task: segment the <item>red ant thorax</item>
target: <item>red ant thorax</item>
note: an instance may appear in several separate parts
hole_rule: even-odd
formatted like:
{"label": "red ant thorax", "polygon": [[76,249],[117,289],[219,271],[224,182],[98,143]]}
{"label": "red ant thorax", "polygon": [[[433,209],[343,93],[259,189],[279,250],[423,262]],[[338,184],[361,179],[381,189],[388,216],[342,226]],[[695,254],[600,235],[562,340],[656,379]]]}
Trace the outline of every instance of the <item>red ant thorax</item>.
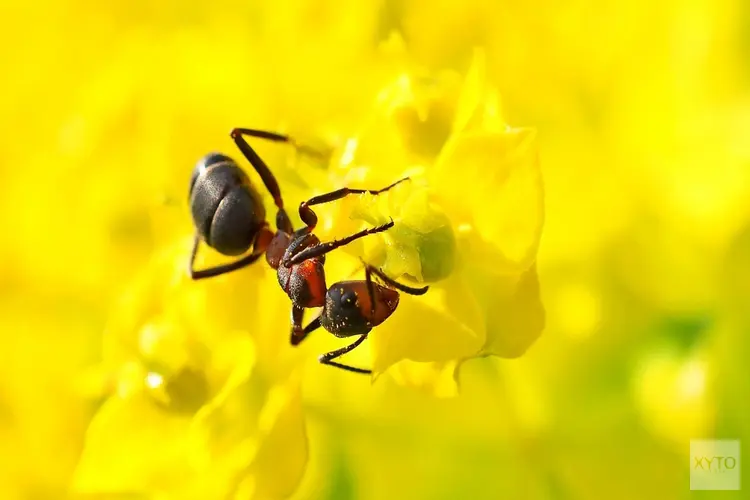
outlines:
{"label": "red ant thorax", "polygon": [[325,302],[326,289],[327,291],[323,262],[319,259],[313,258],[304,261],[299,264],[295,264],[289,267],[282,265],[278,267],[277,274],[279,284],[295,305],[306,308],[322,307]]}

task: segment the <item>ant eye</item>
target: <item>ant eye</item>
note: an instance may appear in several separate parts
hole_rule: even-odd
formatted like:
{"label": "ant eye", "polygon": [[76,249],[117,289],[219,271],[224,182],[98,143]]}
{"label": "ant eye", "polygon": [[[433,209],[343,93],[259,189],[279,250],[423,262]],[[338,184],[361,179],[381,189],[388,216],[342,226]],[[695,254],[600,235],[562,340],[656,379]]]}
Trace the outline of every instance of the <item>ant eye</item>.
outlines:
{"label": "ant eye", "polygon": [[356,307],[358,298],[356,292],[349,290],[342,294],[340,301],[342,307],[347,308],[352,308]]}

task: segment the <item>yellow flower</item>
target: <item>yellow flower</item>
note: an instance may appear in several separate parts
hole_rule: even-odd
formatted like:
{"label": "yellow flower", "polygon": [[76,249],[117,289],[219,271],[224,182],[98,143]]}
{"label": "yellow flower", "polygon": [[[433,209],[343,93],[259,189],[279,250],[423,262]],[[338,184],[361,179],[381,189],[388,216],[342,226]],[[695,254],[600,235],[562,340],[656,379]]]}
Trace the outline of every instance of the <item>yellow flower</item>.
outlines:
{"label": "yellow flower", "polygon": [[[139,487],[142,493],[84,495],[79,498],[126,498],[285,496],[296,484],[304,454],[296,395],[299,372],[312,453],[299,500],[333,498],[642,498],[671,498],[686,488],[688,441],[697,436],[739,438],[750,435],[747,376],[750,279],[750,167],[747,10],[741,2],[616,2],[318,1],[209,3],[190,0],[178,3],[6,2],[3,57],[3,220],[0,383],[1,498],[78,498],[68,487],[94,405],[70,391],[69,376],[96,357],[106,306],[126,289],[108,324],[101,376],[87,380],[89,390],[108,388],[109,397],[92,423],[76,479],[79,492]],[[295,350],[288,346],[289,302],[264,264],[204,284],[182,283],[191,227],[184,196],[192,163],[212,148],[239,157],[226,132],[236,125],[277,130],[337,151],[330,166],[288,163],[288,147],[256,145],[281,181],[288,205],[346,184],[373,189],[409,172],[414,181],[378,198],[360,197],[321,207],[320,236],[328,240],[394,215],[396,228],[329,256],[328,280],[362,278],[359,255],[411,284],[430,283],[430,297],[403,296],[399,310],[345,361],[369,367],[374,359],[398,359],[371,388],[371,380],[319,365],[316,356],[346,342],[320,331]],[[506,123],[539,127],[537,138],[523,128],[505,139],[539,141],[547,189],[543,241],[536,264],[534,198],[513,199],[526,191],[495,179],[476,181],[471,164],[480,164]],[[454,394],[459,352],[518,354],[541,329],[541,303],[536,299],[537,268],[547,306],[544,337],[515,362],[486,358],[462,364],[462,397],[438,400],[393,383],[424,387],[441,396]],[[477,93],[474,107],[462,75],[470,44],[486,47],[488,70],[504,101]],[[387,42],[392,58],[379,59],[372,45],[395,27],[403,34],[410,58],[429,68],[460,68],[456,73],[419,72],[407,61],[398,38]],[[167,247],[161,263],[132,278],[155,250]],[[367,124],[374,94],[391,82]],[[415,328],[440,325],[431,339]],[[143,428],[128,427],[127,417],[143,418]],[[138,446],[153,436],[148,455]],[[203,262],[219,260],[204,250]],[[519,208],[500,210],[501,200]]]}
{"label": "yellow flower", "polygon": [[[379,97],[370,120],[360,133],[333,151],[327,175],[299,155],[295,166],[303,183],[289,185],[292,169],[277,169],[288,200],[344,186],[378,188],[409,172],[413,180],[379,196],[363,195],[318,209],[321,221],[317,233],[324,241],[393,217],[397,226],[379,237],[360,240],[326,261],[330,287],[337,276],[356,276],[361,255],[394,278],[430,284],[430,291],[421,297],[403,296],[397,312],[371,334],[372,367],[376,377],[393,366],[396,379],[417,385],[430,384],[437,395],[454,394],[452,373],[465,359],[489,355],[519,357],[542,331],[543,317],[534,265],[542,222],[541,186],[533,131],[508,128],[499,118],[496,93],[486,86],[480,53],[465,81],[447,73],[447,88],[438,80],[416,85],[411,76],[402,76]],[[193,283],[185,272],[191,239],[188,235],[167,246],[133,282],[112,313],[105,338],[103,364],[98,377],[110,393],[88,430],[85,449],[76,474],[76,491],[90,493],[137,492],[159,493],[169,498],[231,498],[240,491],[255,498],[284,498],[294,492],[307,463],[307,449],[298,380],[303,361],[316,362],[309,346],[292,350],[288,344],[288,299],[279,288],[274,273],[263,262],[229,275]],[[203,246],[196,264],[200,269],[223,259]]]}
{"label": "yellow flower", "polygon": [[[382,195],[363,195],[356,206],[345,205],[338,212],[337,225],[347,216],[374,225],[393,219],[396,225],[380,237],[362,240],[362,247],[348,250],[353,254],[363,252],[370,263],[379,267],[391,277],[431,284],[429,292],[419,297],[403,297],[395,314],[371,333],[373,371],[380,375],[394,365],[393,375],[401,381],[420,384],[443,380],[433,388],[440,393],[452,394],[450,378],[442,372],[456,370],[464,360],[480,356],[520,357],[539,336],[545,326],[536,267],[536,259],[544,218],[543,190],[535,130],[508,126],[501,117],[498,93],[487,82],[482,51],[477,51],[464,82],[453,73],[435,79],[404,74],[382,91],[365,126],[335,156],[333,169],[341,186],[375,189],[408,175],[412,180]],[[429,367],[417,366],[404,360],[433,364]]]}
{"label": "yellow flower", "polygon": [[[184,256],[191,242],[182,239],[162,252],[134,283],[114,312],[105,338],[104,363],[98,375],[111,381],[108,396],[89,426],[83,454],[76,470],[74,489],[78,493],[99,494],[139,493],[180,499],[285,498],[294,493],[307,463],[307,444],[298,377],[294,373],[282,379],[271,378],[258,361],[256,344],[245,330],[231,329],[231,323],[240,321],[247,311],[239,311],[224,299],[236,284],[226,280],[202,283],[191,282],[185,273]],[[251,279],[245,294],[251,298],[256,287]]]}

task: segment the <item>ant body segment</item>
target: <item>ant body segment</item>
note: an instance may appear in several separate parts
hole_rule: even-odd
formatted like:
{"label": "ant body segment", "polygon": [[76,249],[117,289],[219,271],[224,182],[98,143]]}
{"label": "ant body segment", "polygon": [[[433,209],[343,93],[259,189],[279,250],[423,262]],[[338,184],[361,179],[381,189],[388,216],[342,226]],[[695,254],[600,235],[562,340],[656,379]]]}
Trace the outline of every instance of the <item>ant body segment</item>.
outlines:
{"label": "ant body segment", "polygon": [[[232,158],[220,153],[210,153],[199,161],[192,172],[189,191],[189,201],[191,213],[196,232],[189,262],[189,275],[195,280],[217,276],[246,267],[260,258],[275,235],[266,220],[266,212],[261,196],[247,175]],[[298,144],[288,136],[256,129],[236,128],[230,133],[234,142],[261,178],[262,182],[273,198],[277,208],[276,225],[278,231],[292,232],[292,225],[286,212],[278,183],[267,165],[247,142],[245,136],[290,144],[299,150],[306,150],[314,155],[319,153]],[[194,265],[200,240],[225,256],[240,256],[252,248],[251,253],[233,262],[201,270],[195,270]]]}
{"label": "ant body segment", "polygon": [[[276,271],[279,284],[292,301],[290,343],[296,347],[308,334],[320,327],[341,338],[359,335],[358,339],[348,346],[320,356],[319,362],[366,375],[372,371],[344,365],[333,360],[359,346],[367,337],[371,329],[383,323],[395,310],[399,302],[399,291],[415,295],[424,294],[429,287],[413,288],[398,283],[374,267],[365,264],[366,280],[340,281],[327,288],[324,269],[325,254],[365,236],[385,231],[394,225],[393,221],[363,230],[339,240],[323,242],[313,233],[319,219],[310,207],[341,199],[351,194],[369,193],[375,195],[385,192],[409,178],[403,178],[380,190],[342,188],[310,199],[300,204],[299,215],[305,226],[295,231],[286,212],[278,183],[267,165],[245,140],[245,136],[290,144],[299,150],[305,149],[288,136],[260,130],[237,128],[230,133],[237,146],[259,175],[277,207],[276,232],[270,230],[261,196],[246,174],[232,158],[220,153],[210,153],[199,161],[191,175],[189,197],[191,213],[196,230],[189,263],[189,274],[194,281],[216,276],[243,268],[255,262],[265,253],[267,263]],[[232,262],[196,271],[194,267],[200,239],[225,256],[239,256],[252,249],[250,253]],[[322,313],[303,329],[302,324],[305,309],[322,307]],[[388,286],[375,283],[372,279],[373,273]]]}

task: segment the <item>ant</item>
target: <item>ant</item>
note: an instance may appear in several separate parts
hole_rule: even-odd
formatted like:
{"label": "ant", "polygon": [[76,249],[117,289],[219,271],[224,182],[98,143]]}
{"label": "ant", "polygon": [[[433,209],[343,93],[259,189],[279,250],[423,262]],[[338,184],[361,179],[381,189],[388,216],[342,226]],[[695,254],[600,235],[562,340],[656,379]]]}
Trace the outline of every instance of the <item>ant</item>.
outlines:
{"label": "ant", "polygon": [[[429,287],[416,289],[399,284],[375,268],[366,264],[366,279],[362,281],[341,281],[327,289],[324,270],[325,254],[362,237],[387,230],[394,225],[393,221],[361,231],[339,240],[323,243],[313,233],[318,219],[311,206],[339,200],[351,194],[380,194],[409,179],[403,178],[380,190],[342,188],[313,198],[300,204],[299,215],[305,226],[295,232],[286,212],[278,183],[270,169],[246,141],[245,136],[292,144],[299,150],[305,149],[288,136],[260,130],[236,128],[230,133],[237,146],[259,175],[277,207],[276,232],[270,230],[261,196],[246,174],[232,158],[220,153],[210,153],[199,161],[192,173],[189,194],[190,208],[196,230],[188,268],[193,281],[213,277],[243,268],[255,262],[265,253],[268,264],[276,270],[279,284],[292,301],[292,328],[290,341],[295,347],[311,332],[321,326],[337,337],[361,336],[349,346],[318,357],[320,362],[358,373],[372,372],[331,361],[354,349],[364,341],[371,329],[386,320],[398,306],[399,296],[397,290],[416,295],[424,294]],[[252,248],[252,252],[236,261],[201,270],[194,269],[200,239],[226,257],[242,255]],[[322,314],[303,329],[302,324],[304,308],[323,307]],[[373,273],[394,289],[372,282]]]}

